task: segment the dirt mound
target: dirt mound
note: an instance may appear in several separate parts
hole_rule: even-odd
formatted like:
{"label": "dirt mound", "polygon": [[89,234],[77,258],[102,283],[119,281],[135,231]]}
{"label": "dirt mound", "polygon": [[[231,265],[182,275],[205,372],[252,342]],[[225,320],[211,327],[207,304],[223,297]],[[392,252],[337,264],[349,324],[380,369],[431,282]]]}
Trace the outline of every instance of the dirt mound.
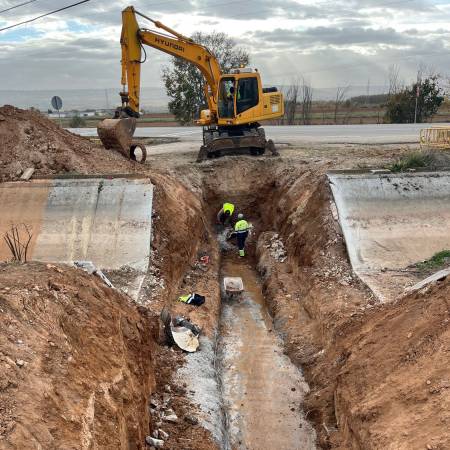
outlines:
{"label": "dirt mound", "polygon": [[[334,378],[334,409],[339,427],[342,431],[344,440],[340,448],[394,449],[450,449],[449,415],[450,405],[450,381],[448,369],[449,365],[450,326],[449,311],[450,281],[448,280],[439,285],[435,285],[424,293],[416,293],[393,304],[380,306],[373,311],[354,318],[341,332],[333,349],[313,368],[317,383],[329,384]],[[316,398],[316,407],[323,400]]]}
{"label": "dirt mound", "polygon": [[63,129],[37,111],[24,110],[7,105],[0,108],[0,181],[15,179],[28,167],[34,167],[38,175],[58,174],[70,172],[83,173],[130,171],[130,162],[117,153],[93,145],[88,139],[73,134]]}
{"label": "dirt mound", "polygon": [[143,448],[150,421],[147,403],[155,385],[153,336],[154,322],[147,318],[146,314],[137,310],[123,295],[107,287],[94,277],[67,266],[52,266],[38,263],[0,265],[0,309],[1,313],[0,342],[0,449],[42,448],[46,449]]}

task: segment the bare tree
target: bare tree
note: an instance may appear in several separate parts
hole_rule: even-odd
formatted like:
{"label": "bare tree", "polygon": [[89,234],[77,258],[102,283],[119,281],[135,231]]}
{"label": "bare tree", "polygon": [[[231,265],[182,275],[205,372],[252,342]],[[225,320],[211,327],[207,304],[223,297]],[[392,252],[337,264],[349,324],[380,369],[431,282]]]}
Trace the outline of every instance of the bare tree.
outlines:
{"label": "bare tree", "polygon": [[302,120],[304,125],[309,125],[311,122],[312,100],[313,94],[313,90],[310,84],[303,78],[302,81],[301,90]]}
{"label": "bare tree", "polygon": [[402,86],[402,82],[400,81],[399,74],[399,67],[395,64],[394,64],[389,67],[388,71],[389,85],[388,95],[390,96],[394,95],[400,91]]}
{"label": "bare tree", "polygon": [[20,225],[13,225],[9,231],[4,234],[4,239],[10,251],[14,261],[21,262],[27,262],[27,255],[30,242],[32,238],[32,234],[28,226],[24,224]]}
{"label": "bare tree", "polygon": [[337,118],[340,106],[342,105],[344,101],[350,87],[349,85],[342,87],[337,87],[336,94],[334,102],[334,123],[337,124]]}
{"label": "bare tree", "polygon": [[285,113],[284,117],[287,125],[293,125],[295,122],[295,116],[299,94],[300,87],[298,79],[292,81],[291,85],[288,88],[284,94]]}

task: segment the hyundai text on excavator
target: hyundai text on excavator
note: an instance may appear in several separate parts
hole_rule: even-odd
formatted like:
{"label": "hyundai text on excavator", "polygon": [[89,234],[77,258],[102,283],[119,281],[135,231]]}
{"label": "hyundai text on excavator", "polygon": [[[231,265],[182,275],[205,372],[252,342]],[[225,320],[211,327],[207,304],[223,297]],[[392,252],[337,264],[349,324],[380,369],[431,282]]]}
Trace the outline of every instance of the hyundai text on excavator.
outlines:
{"label": "hyundai text on excavator", "polygon": [[[141,63],[145,45],[152,47],[190,62],[196,66],[205,78],[204,94],[209,108],[202,110],[196,124],[203,126],[203,142],[198,157],[198,161],[211,157],[220,156],[221,152],[228,152],[248,148],[252,154],[262,154],[267,149],[276,154],[275,146],[271,140],[266,140],[264,129],[259,125],[260,121],[281,117],[284,113],[283,95],[274,88],[263,88],[260,75],[256,69],[244,68],[237,68],[226,74],[222,73],[219,63],[210,50],[164,25],[138,12],[131,6],[122,11],[122,30],[121,37],[122,59],[122,74],[121,83],[124,89],[120,93],[122,105],[116,112],[115,118],[102,121],[98,127],[98,134],[105,148],[117,149],[127,156],[136,159],[135,149],[140,146],[143,153],[141,160],[145,160],[145,147],[132,141],[139,112]],[[135,15],[143,17],[167,33],[140,28]]]}

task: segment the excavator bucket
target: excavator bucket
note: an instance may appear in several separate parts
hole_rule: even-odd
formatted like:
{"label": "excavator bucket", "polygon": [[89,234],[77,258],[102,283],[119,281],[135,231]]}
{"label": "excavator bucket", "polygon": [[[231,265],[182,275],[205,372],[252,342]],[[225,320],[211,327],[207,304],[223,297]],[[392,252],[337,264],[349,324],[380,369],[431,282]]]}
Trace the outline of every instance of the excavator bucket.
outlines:
{"label": "excavator bucket", "polygon": [[98,135],[102,143],[106,149],[113,149],[118,150],[127,157],[130,157],[130,147],[131,149],[133,135],[136,127],[136,118],[120,118],[118,119],[106,119],[100,122],[97,128]]}

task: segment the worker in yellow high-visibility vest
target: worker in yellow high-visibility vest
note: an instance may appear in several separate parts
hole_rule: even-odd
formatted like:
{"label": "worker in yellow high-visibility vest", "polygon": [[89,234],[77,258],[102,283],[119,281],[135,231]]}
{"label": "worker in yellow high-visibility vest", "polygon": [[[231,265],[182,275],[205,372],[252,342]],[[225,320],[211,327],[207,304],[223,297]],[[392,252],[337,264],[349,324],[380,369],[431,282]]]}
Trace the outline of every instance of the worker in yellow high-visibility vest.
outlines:
{"label": "worker in yellow high-visibility vest", "polygon": [[227,202],[223,204],[222,209],[218,212],[217,217],[217,221],[224,226],[228,225],[231,221],[232,216],[235,208],[234,204]]}
{"label": "worker in yellow high-visibility vest", "polygon": [[237,242],[239,250],[239,256],[244,258],[245,254],[245,242],[248,235],[249,229],[249,223],[244,219],[244,215],[240,213],[238,216],[238,221],[236,222],[234,230],[237,238]]}

